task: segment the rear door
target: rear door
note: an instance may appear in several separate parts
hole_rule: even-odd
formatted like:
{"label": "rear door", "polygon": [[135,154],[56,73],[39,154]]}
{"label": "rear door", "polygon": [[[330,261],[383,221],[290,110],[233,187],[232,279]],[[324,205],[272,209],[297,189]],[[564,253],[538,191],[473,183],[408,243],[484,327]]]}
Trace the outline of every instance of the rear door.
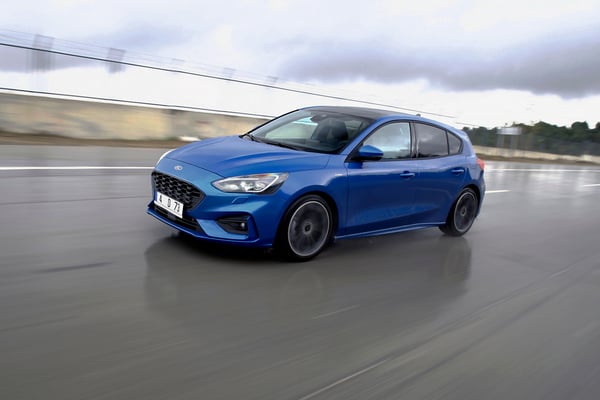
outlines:
{"label": "rear door", "polygon": [[415,199],[415,219],[423,223],[438,222],[444,221],[454,200],[465,183],[466,177],[465,156],[461,154],[462,146],[462,141],[456,136],[442,128],[432,125],[414,122],[412,126],[415,139],[415,152],[418,163],[418,178],[414,181]]}

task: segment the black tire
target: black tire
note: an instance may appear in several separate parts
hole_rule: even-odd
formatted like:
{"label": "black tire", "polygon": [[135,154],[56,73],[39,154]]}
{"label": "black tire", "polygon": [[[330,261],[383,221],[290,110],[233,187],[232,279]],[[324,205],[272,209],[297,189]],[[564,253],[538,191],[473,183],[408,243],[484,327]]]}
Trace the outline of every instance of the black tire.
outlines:
{"label": "black tire", "polygon": [[311,259],[321,252],[330,241],[332,235],[333,225],[333,221],[331,209],[325,200],[316,195],[307,195],[296,201],[287,211],[280,225],[278,236],[276,243],[276,250],[288,260],[297,261],[306,261]]}
{"label": "black tire", "polygon": [[462,236],[470,229],[478,213],[479,202],[476,194],[471,188],[465,188],[460,194],[451,208],[444,225],[439,226],[440,230],[446,234],[452,236]]}

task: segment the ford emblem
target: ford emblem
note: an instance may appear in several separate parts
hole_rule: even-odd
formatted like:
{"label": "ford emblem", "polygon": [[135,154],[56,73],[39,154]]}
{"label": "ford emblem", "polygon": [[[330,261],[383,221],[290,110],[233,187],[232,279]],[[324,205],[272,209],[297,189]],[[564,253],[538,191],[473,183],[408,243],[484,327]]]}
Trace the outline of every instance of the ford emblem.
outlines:
{"label": "ford emblem", "polygon": [[184,170],[183,169],[183,167],[181,165],[177,165],[173,168],[178,171]]}

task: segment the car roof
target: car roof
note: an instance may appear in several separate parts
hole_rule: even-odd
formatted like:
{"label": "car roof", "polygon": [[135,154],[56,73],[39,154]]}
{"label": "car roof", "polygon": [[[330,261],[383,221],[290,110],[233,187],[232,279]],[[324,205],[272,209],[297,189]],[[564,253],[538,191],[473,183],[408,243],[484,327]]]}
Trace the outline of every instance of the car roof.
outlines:
{"label": "car roof", "polygon": [[384,118],[406,118],[415,121],[433,124],[450,131],[464,138],[468,136],[461,130],[439,121],[425,118],[418,114],[410,114],[389,110],[363,107],[341,106],[312,106],[303,108],[305,110],[310,110],[328,112],[334,112],[356,116],[371,119],[374,121]]}
{"label": "car roof", "polygon": [[354,115],[360,117],[367,118],[375,120],[384,117],[400,116],[401,117],[414,117],[414,115],[408,114],[387,110],[363,107],[339,106],[314,106],[308,107],[302,109],[309,110],[328,112],[335,112],[345,114]]}

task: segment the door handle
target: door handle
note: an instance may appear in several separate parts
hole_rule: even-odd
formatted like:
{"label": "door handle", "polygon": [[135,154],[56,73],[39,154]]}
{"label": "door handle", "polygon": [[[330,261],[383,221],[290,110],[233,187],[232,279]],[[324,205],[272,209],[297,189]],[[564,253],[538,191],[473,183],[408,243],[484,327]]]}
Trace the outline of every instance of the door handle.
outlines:
{"label": "door handle", "polygon": [[460,175],[464,173],[465,171],[465,169],[463,168],[455,168],[451,170],[451,173],[455,175]]}
{"label": "door handle", "polygon": [[401,177],[406,179],[414,177],[416,174],[412,172],[408,171],[405,171],[401,173],[400,176]]}

